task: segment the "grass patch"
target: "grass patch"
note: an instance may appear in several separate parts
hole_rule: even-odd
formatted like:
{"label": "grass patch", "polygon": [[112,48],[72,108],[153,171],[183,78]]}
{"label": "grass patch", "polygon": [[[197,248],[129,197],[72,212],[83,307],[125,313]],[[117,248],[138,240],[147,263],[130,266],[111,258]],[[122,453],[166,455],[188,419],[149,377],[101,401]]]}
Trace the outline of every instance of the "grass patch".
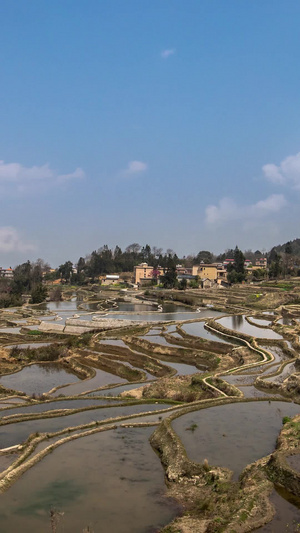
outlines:
{"label": "grass patch", "polygon": [[39,336],[43,335],[43,332],[42,332],[38,330],[31,330],[26,333],[30,336]]}

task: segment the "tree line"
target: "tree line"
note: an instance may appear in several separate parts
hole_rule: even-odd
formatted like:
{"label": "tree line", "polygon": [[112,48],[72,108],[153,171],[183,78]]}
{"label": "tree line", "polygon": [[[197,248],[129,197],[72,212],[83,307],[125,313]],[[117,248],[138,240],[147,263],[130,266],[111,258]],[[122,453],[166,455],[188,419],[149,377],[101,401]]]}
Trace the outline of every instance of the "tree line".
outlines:
{"label": "tree line", "polygon": [[[267,254],[259,250],[242,252],[237,246],[233,249],[228,249],[220,255],[216,255],[206,250],[201,250],[198,254],[179,257],[173,250],[168,249],[164,252],[162,248],[148,245],[142,246],[137,243],[130,244],[124,251],[118,246],[112,249],[105,245],[85,257],[80,257],[74,267],[73,262],[69,260],[62,264],[52,272],[50,266],[41,259],[34,262],[28,261],[15,267],[12,279],[0,278],[0,308],[23,304],[22,295],[27,295],[31,303],[39,303],[45,300],[47,294],[47,290],[43,282],[62,278],[65,282],[77,285],[83,285],[98,280],[99,276],[114,273],[119,273],[130,279],[135,266],[143,262],[147,263],[153,267],[153,272],[158,272],[157,268],[161,267],[164,272],[162,282],[165,288],[170,288],[176,286],[176,266],[179,264],[189,269],[195,264],[205,263],[222,262],[226,259],[234,259],[233,264],[228,266],[228,279],[230,283],[242,282],[246,277],[244,265],[245,259],[249,259],[255,264],[255,260],[265,255],[268,259],[268,277],[274,279],[290,275],[300,275],[300,260],[298,255],[300,238],[273,249]],[[261,269],[253,272],[253,279],[263,279],[267,272]],[[180,288],[184,288],[186,283],[182,282]]]}

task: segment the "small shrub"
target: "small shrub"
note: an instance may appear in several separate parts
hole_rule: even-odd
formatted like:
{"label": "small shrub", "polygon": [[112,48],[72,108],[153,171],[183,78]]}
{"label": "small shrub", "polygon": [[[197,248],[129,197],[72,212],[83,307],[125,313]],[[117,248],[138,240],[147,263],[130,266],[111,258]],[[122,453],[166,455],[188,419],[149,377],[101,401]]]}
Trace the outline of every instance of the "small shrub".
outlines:
{"label": "small shrub", "polygon": [[287,416],[284,416],[282,420],[283,425],[284,425],[289,422],[291,421],[291,417]]}
{"label": "small shrub", "polygon": [[203,466],[205,470],[205,471],[209,471],[209,464],[207,459],[205,458],[203,462]]}
{"label": "small shrub", "polygon": [[190,427],[186,428],[187,431],[191,431],[194,432],[198,426],[196,423],[192,423]]}

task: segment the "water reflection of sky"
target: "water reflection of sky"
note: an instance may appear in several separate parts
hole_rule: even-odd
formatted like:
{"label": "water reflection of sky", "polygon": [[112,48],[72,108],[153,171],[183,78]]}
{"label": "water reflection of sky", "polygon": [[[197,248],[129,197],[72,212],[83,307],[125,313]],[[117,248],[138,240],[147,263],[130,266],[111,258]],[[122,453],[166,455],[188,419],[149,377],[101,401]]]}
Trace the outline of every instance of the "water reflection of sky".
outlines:
{"label": "water reflection of sky", "polygon": [[218,319],[217,322],[226,328],[241,332],[242,333],[259,338],[282,339],[282,336],[281,336],[271,329],[257,327],[247,322],[243,315],[232,315],[234,316],[229,316]]}

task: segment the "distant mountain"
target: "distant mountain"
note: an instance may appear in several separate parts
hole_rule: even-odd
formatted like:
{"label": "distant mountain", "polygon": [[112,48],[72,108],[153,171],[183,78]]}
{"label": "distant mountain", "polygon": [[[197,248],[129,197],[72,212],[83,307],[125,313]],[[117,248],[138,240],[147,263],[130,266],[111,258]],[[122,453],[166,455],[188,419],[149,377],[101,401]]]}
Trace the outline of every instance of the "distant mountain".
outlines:
{"label": "distant mountain", "polygon": [[290,247],[291,253],[291,255],[300,257],[300,238],[298,238],[291,241],[289,241],[281,245],[274,246],[271,250],[269,254],[269,256],[270,256],[274,255],[274,251],[275,252],[280,255],[281,255],[286,252],[286,247]]}

